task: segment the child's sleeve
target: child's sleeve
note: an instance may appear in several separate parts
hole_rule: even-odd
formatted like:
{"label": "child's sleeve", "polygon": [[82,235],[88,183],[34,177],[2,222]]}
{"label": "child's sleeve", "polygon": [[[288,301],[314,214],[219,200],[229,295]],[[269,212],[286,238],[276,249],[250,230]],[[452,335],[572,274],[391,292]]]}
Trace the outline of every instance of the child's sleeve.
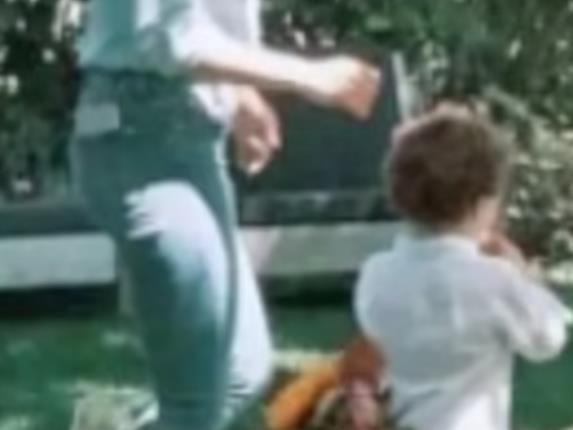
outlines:
{"label": "child's sleeve", "polygon": [[372,336],[372,327],[377,326],[376,318],[376,314],[372,312],[373,295],[375,291],[375,282],[373,273],[374,259],[373,255],[363,264],[359,272],[354,291],[354,315],[362,334],[368,337]]}
{"label": "child's sleeve", "polygon": [[566,344],[567,338],[567,326],[573,322],[573,314],[558,298],[550,289],[529,279],[508,263],[499,266],[503,274],[503,280],[499,289],[495,289],[499,295],[495,298],[494,308],[497,319],[501,326],[504,337],[508,340],[513,350],[520,355],[531,361],[543,361],[553,358],[559,354]]}
{"label": "child's sleeve", "polygon": [[380,262],[382,255],[377,254],[370,256],[362,266],[359,272],[354,291],[354,316],[361,334],[372,341],[378,346],[379,340],[377,336],[382,323],[379,319],[383,316],[377,311],[376,304],[376,296],[379,292],[380,282],[379,282],[376,269]]}

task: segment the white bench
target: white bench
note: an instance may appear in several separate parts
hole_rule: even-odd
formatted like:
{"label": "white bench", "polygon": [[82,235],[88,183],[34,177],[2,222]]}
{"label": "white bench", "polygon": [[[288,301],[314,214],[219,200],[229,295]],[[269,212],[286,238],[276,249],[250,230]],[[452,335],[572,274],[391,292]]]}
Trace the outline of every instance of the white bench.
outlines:
{"label": "white bench", "polygon": [[[255,269],[260,276],[282,277],[354,272],[366,256],[376,250],[388,245],[395,229],[395,223],[351,223],[322,226],[308,225],[285,227],[279,226],[244,228],[242,232]],[[118,262],[113,245],[107,237],[98,232],[75,233],[5,237],[0,239],[0,289],[34,289],[52,287],[81,288],[86,285],[103,286],[116,283],[119,277]]]}

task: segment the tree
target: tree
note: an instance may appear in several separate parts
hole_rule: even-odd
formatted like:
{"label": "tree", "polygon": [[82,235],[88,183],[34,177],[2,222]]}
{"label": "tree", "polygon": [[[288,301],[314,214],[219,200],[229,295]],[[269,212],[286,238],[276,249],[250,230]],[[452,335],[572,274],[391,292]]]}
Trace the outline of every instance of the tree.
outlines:
{"label": "tree", "polygon": [[417,0],[406,2],[399,0],[283,0],[267,2],[267,38],[273,43],[288,47],[323,47],[374,44],[382,49],[399,50],[405,54],[415,81],[427,101],[445,97],[476,101],[488,107],[496,118],[508,127],[519,149],[519,154],[508,214],[516,234],[531,252],[559,260],[573,256],[573,47],[573,0]]}
{"label": "tree", "polygon": [[76,29],[73,19],[64,19],[64,7],[73,3],[67,1],[33,0],[0,0],[0,195],[5,198],[14,198],[39,193],[42,187],[54,187],[54,169],[64,163],[66,134],[70,120],[70,109],[73,103],[77,80],[75,75],[72,43]]}
{"label": "tree", "polygon": [[[573,255],[573,148],[573,4],[572,0],[353,0],[265,0],[265,19],[269,43],[285,47],[312,48],[353,46],[367,44],[390,50],[399,50],[405,54],[415,82],[427,101],[444,96],[484,102],[497,118],[508,125],[519,145],[520,155],[509,215],[519,235],[534,245],[535,251],[548,255]],[[65,163],[65,150],[77,80],[72,45],[79,27],[82,0],[0,0],[0,197],[37,191],[41,184],[53,188],[48,181]]]}

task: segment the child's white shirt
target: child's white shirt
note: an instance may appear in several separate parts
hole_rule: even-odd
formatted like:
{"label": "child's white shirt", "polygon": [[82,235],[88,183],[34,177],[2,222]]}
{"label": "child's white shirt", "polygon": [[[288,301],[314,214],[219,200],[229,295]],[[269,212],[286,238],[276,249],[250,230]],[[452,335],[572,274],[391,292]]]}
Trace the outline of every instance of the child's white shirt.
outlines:
{"label": "child's white shirt", "polygon": [[573,316],[550,290],[531,281],[505,260],[484,255],[471,240],[455,235],[412,235],[401,235],[391,251],[374,255],[365,263],[359,278],[355,300],[355,308],[361,329],[385,354],[389,362],[388,379],[393,391],[392,409],[399,425],[419,430],[508,430],[510,426],[511,386],[514,354],[518,354],[532,361],[546,360],[558,355],[566,343],[567,327]]}

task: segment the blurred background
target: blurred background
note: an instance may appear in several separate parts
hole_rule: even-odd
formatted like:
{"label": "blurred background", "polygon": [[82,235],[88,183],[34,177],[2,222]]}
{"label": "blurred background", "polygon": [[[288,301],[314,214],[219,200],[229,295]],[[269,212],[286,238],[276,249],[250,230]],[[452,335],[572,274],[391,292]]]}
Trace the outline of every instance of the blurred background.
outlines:
{"label": "blurred background", "polygon": [[[338,350],[354,331],[348,300],[355,271],[363,255],[388,242],[395,219],[381,192],[380,169],[393,125],[425,105],[446,97],[466,101],[488,112],[506,127],[520,152],[507,212],[508,229],[529,255],[539,259],[552,282],[573,305],[573,117],[573,0],[265,0],[266,39],[272,45],[313,55],[335,49],[358,53],[379,64],[385,73],[385,90],[372,120],[361,126],[344,117],[286,98],[274,98],[285,124],[286,148],[280,159],[260,177],[251,181],[235,172],[242,224],[270,306],[279,365],[289,367]],[[75,399],[87,390],[102,387],[142,387],[146,383],[137,344],[125,317],[120,261],[79,208],[66,150],[79,80],[73,47],[89,2],[73,0],[0,0],[0,430],[60,430],[68,427]],[[516,422],[520,430],[559,430],[573,424],[573,354],[570,348],[559,361],[533,370],[520,362],[518,370]]]}

